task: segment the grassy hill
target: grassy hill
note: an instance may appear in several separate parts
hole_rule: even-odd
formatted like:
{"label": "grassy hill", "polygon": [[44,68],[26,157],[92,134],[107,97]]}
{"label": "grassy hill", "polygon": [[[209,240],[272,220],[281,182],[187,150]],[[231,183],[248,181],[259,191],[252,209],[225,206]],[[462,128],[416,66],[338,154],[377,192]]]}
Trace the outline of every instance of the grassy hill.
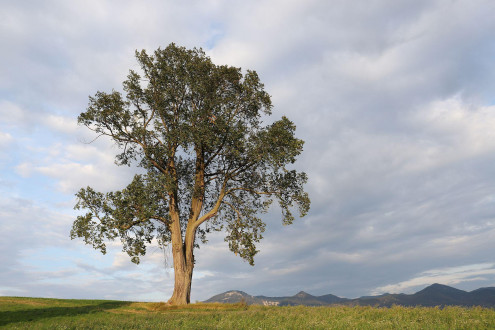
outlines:
{"label": "grassy hill", "polygon": [[472,308],[452,307],[441,308],[409,307],[377,308],[362,306],[352,307],[346,306],[324,307],[290,306],[286,307],[264,306],[249,306],[244,304],[200,303],[178,308],[160,303],[150,303],[96,300],[76,300],[10,297],[0,297],[0,327],[11,328],[54,329],[90,329],[99,328],[156,329],[169,328],[192,329],[250,329],[254,328],[273,329],[300,329],[305,328],[344,329],[348,328],[417,329],[431,328],[440,329],[454,329],[459,328],[480,329],[495,328],[495,310],[481,307]]}

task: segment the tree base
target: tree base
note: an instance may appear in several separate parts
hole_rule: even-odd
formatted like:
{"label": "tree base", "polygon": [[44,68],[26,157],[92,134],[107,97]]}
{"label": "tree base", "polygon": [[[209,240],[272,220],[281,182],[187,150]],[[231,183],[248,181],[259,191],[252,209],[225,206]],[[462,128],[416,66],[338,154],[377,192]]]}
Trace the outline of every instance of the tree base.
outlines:
{"label": "tree base", "polygon": [[166,304],[168,305],[172,305],[176,306],[181,305],[187,305],[191,302],[184,297],[180,298],[176,297],[171,297],[167,302]]}

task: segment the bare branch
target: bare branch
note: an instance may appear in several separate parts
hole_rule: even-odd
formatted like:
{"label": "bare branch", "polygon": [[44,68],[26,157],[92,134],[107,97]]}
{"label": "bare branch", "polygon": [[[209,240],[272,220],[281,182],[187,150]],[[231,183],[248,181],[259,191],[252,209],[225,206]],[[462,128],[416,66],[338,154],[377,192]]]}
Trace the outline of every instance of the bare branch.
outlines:
{"label": "bare branch", "polygon": [[79,141],[85,144],[90,144],[92,143],[102,136],[103,136],[107,135],[102,133],[98,135],[95,138],[89,142],[86,142],[81,140]]}
{"label": "bare branch", "polygon": [[240,190],[250,192],[254,194],[261,195],[272,195],[278,193],[277,191],[257,191],[252,189],[240,187],[236,187],[238,188],[233,188],[228,190],[225,194],[226,195],[227,195],[235,191]]}

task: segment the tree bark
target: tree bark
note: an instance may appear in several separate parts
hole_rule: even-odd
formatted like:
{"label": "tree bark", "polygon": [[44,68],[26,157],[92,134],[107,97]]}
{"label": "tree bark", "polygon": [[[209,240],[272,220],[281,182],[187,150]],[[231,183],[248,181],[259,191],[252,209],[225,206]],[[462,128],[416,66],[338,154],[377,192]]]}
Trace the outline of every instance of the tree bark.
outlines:
{"label": "tree bark", "polygon": [[168,303],[174,305],[185,305],[190,303],[190,298],[192,279],[194,264],[194,257],[193,253],[195,232],[191,226],[188,226],[183,243],[179,215],[175,208],[171,208],[171,215],[172,221],[170,229],[172,237],[172,253],[174,268],[174,289],[172,297],[169,299]]}
{"label": "tree bark", "polygon": [[174,264],[174,278],[175,276],[174,290],[172,296],[169,300],[168,303],[172,305],[185,305],[190,303],[191,286],[192,282],[193,266],[194,266],[193,262],[189,262],[184,259],[184,254],[181,250],[177,255],[175,251],[173,252]]}
{"label": "tree bark", "polygon": [[174,206],[170,211],[171,217],[173,220],[170,228],[172,236],[172,245],[174,268],[174,273],[175,281],[173,294],[167,303],[175,305],[184,305],[190,303],[190,296],[194,263],[194,244],[197,226],[196,222],[202,209],[204,197],[204,159],[202,151],[197,151],[195,184],[191,206],[191,211],[183,241],[182,236],[179,215],[177,209],[175,195],[170,195],[170,200]]}
{"label": "tree bark", "polygon": [[194,257],[193,253],[194,243],[194,232],[189,231],[185,238],[185,244],[180,244],[179,239],[182,240],[180,236],[173,241],[172,252],[174,267],[174,289],[172,297],[169,299],[168,303],[174,305],[185,305],[190,303],[190,297],[194,264]]}
{"label": "tree bark", "polygon": [[[171,235],[172,249],[172,253],[174,268],[174,290],[172,296],[167,303],[174,305],[185,305],[190,303],[190,296],[194,263],[194,258],[191,250],[189,254],[187,247],[190,240],[186,235],[184,244],[182,237],[182,234],[179,209],[177,201],[177,190],[176,189],[168,192],[169,198],[169,213],[171,221],[169,228]],[[176,184],[177,184],[177,176],[174,159],[173,158],[168,167]],[[191,242],[194,244],[194,234]]]}

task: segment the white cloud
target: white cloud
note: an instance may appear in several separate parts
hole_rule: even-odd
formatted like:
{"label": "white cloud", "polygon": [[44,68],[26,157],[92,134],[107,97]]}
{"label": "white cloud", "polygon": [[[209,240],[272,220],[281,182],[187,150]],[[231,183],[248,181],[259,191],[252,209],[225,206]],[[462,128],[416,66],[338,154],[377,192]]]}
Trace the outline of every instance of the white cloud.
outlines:
{"label": "white cloud", "polygon": [[0,115],[2,119],[2,123],[7,124],[13,125],[20,126],[29,120],[29,115],[22,107],[17,104],[13,102],[4,100],[0,100]]}
{"label": "white cloud", "polygon": [[2,250],[1,260],[6,269],[19,261],[18,258],[22,251],[35,251],[41,247],[50,246],[61,247],[66,246],[69,240],[68,235],[71,216],[52,210],[44,205],[38,205],[27,199],[8,197],[4,196],[0,198],[0,223],[2,227],[2,239],[0,243]]}
{"label": "white cloud", "polygon": [[85,187],[85,184],[88,180],[93,181],[108,182],[108,178],[105,173],[103,173],[97,169],[95,165],[91,164],[84,165],[77,163],[67,163],[65,164],[54,164],[54,165],[38,167],[36,171],[48,176],[59,179],[58,187],[64,192],[69,193],[75,191],[79,187]]}
{"label": "white cloud", "polygon": [[31,177],[35,174],[38,176],[42,175],[56,180],[56,188],[61,192],[72,195],[81,188],[91,186],[100,191],[107,191],[120,189],[130,182],[133,175],[136,171],[136,168],[115,165],[114,160],[118,150],[107,140],[100,140],[90,144],[82,142],[72,143],[66,143],[57,142],[51,145],[41,147],[37,146],[32,147],[28,145],[24,147],[30,152],[27,155],[28,160],[20,163],[15,166],[15,172],[25,178]]}
{"label": "white cloud", "polygon": [[472,157],[482,153],[491,152],[495,149],[495,133],[492,128],[495,123],[495,106],[481,106],[464,102],[458,95],[451,98],[434,102],[424,109],[420,110],[415,119],[422,128],[426,130],[428,135],[433,135],[431,140],[443,142],[446,146],[442,149],[447,149],[447,152],[454,152],[461,156],[468,157]]}
{"label": "white cloud", "polygon": [[0,115],[2,118],[2,122],[5,126],[13,128],[21,128],[32,132],[33,128],[45,126],[47,129],[56,131],[70,135],[74,135],[77,131],[77,118],[57,115],[48,113],[38,108],[35,108],[10,101],[0,100]]}
{"label": "white cloud", "polygon": [[21,176],[24,178],[28,178],[30,177],[33,170],[33,164],[27,163],[28,162],[23,162],[15,167],[15,171]]}
{"label": "white cloud", "polygon": [[495,265],[490,263],[486,263],[482,264],[477,264],[428,270],[409,280],[376,288],[372,292],[372,294],[395,293],[400,293],[411,292],[416,289],[436,283],[440,283],[446,285],[456,285],[465,282],[485,280],[495,281]]}
{"label": "white cloud", "polygon": [[14,140],[12,136],[8,133],[5,133],[0,131],[0,150],[7,148],[13,141]]}
{"label": "white cloud", "polygon": [[77,118],[59,116],[57,115],[50,114],[43,117],[43,122],[48,128],[70,135],[75,133],[78,128],[77,122]]}

